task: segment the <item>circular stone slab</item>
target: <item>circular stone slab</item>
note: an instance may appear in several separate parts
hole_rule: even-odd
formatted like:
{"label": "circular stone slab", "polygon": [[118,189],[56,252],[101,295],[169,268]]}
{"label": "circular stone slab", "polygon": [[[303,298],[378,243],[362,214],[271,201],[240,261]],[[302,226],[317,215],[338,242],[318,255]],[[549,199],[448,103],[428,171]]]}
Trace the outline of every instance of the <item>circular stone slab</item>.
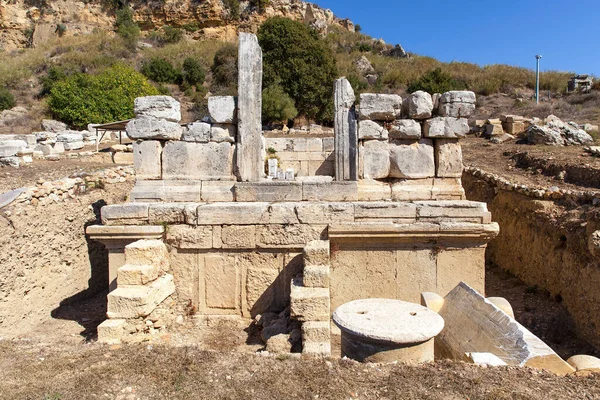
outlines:
{"label": "circular stone slab", "polygon": [[426,341],[436,336],[444,328],[444,319],[435,312],[418,304],[392,299],[363,299],[353,301],[345,304],[336,309],[333,315],[333,319],[337,326],[344,332],[368,340],[403,344],[418,343]]}

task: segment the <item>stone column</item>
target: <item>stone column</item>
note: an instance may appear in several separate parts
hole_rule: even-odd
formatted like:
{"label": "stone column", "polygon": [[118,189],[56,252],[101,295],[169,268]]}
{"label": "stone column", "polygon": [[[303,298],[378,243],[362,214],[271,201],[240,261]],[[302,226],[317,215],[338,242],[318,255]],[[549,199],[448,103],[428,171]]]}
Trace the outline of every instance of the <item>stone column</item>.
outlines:
{"label": "stone column", "polygon": [[239,177],[242,181],[258,181],[264,174],[262,140],[262,123],[261,119],[262,103],[262,51],[254,34],[240,33],[239,42],[238,79],[238,133],[237,166]]}
{"label": "stone column", "polygon": [[335,82],[334,98],[335,114],[335,139],[334,143],[335,163],[335,176],[337,181],[356,181],[358,177],[357,170],[357,120],[354,105],[356,98],[353,90],[348,80],[342,77]]}

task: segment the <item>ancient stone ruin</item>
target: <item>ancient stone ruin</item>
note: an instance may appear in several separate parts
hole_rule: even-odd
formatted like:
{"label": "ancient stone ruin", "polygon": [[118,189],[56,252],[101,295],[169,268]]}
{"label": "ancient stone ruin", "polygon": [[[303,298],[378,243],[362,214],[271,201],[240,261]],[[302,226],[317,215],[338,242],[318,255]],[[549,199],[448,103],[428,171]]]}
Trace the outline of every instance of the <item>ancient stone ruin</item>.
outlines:
{"label": "ancient stone ruin", "polygon": [[[461,182],[462,156],[459,140],[468,132],[467,118],[476,110],[473,92],[413,93],[405,99],[390,94],[361,94],[357,99],[347,79],[335,81],[335,135],[264,137],[261,125],[262,54],[255,35],[240,34],[239,97],[210,97],[209,118],[182,126],[179,104],[171,97],[159,96],[136,99],[135,118],[126,129],[134,144],[136,183],[127,203],[102,207],[102,225],[88,227],[87,234],[105,244],[109,254],[108,319],[97,328],[100,342],[119,342],[130,333],[129,322],[152,323],[148,316],[159,307],[174,307],[169,298],[203,316],[235,316],[247,319],[287,312],[298,328],[304,354],[331,355],[331,335],[341,334],[331,317],[337,309],[337,322],[351,347],[364,342],[379,349],[398,351],[418,360],[431,360],[435,334],[435,355],[475,362],[539,366],[563,374],[573,369],[513,319],[511,307],[500,299],[485,299],[484,255],[487,243],[498,234],[498,225],[493,222],[485,204],[466,200]],[[436,330],[418,326],[408,332],[366,332],[347,303],[371,307],[357,313],[408,318],[424,315],[423,321],[435,321]],[[385,310],[364,300],[376,298],[418,303],[428,308],[405,305]],[[282,331],[271,330],[286,345],[293,333],[285,331],[285,322]],[[481,333],[478,342],[457,340],[477,332]],[[516,339],[518,346],[507,350],[504,340]]]}

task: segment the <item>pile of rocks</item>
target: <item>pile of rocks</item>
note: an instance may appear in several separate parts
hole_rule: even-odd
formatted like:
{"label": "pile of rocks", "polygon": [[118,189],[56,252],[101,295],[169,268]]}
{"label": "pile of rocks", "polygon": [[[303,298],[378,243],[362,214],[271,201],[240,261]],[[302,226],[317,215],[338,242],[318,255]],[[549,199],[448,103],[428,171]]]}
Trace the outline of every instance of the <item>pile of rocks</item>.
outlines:
{"label": "pile of rocks", "polygon": [[301,342],[301,335],[300,322],[290,319],[290,310],[289,307],[279,313],[268,312],[261,315],[257,315],[254,320],[257,326],[261,327],[261,339],[266,345],[265,350],[271,353],[289,353],[299,349]]}
{"label": "pile of rocks", "polygon": [[526,132],[527,143],[534,144],[555,145],[559,146],[572,145],[583,145],[593,143],[594,139],[584,130],[580,129],[579,125],[573,122],[566,123],[553,115],[549,115],[544,121],[544,125],[538,124],[534,124],[529,127]]}
{"label": "pile of rocks", "polygon": [[42,179],[38,180],[35,186],[21,189],[22,193],[17,197],[16,202],[26,205],[43,206],[48,204],[66,201],[86,192],[91,189],[96,188],[103,188],[104,184],[110,184],[127,182],[135,180],[135,173],[133,167],[117,167],[95,172],[89,175],[85,174],[77,174],[54,181],[46,181]]}
{"label": "pile of rocks", "polygon": [[431,94],[421,91],[416,91],[403,100],[400,96],[389,94],[361,94],[358,109],[359,177],[367,179],[378,179],[393,178],[397,179],[454,178],[460,177],[462,173],[462,154],[458,139],[464,138],[469,131],[467,119],[475,112],[475,93],[467,91],[453,91],[442,94]]}

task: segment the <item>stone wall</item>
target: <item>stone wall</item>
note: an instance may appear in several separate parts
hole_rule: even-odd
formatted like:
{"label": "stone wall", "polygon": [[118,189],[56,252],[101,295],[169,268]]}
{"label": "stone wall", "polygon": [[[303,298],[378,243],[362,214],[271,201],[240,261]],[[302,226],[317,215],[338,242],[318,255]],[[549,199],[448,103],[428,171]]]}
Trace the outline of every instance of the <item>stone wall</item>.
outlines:
{"label": "stone wall", "polygon": [[284,170],[292,168],[297,177],[310,176],[334,176],[335,174],[333,149],[334,151],[334,139],[333,134],[329,135],[303,135],[299,134],[293,135],[269,134],[265,134],[265,148],[275,150],[275,154],[278,158],[280,162],[280,168]]}

